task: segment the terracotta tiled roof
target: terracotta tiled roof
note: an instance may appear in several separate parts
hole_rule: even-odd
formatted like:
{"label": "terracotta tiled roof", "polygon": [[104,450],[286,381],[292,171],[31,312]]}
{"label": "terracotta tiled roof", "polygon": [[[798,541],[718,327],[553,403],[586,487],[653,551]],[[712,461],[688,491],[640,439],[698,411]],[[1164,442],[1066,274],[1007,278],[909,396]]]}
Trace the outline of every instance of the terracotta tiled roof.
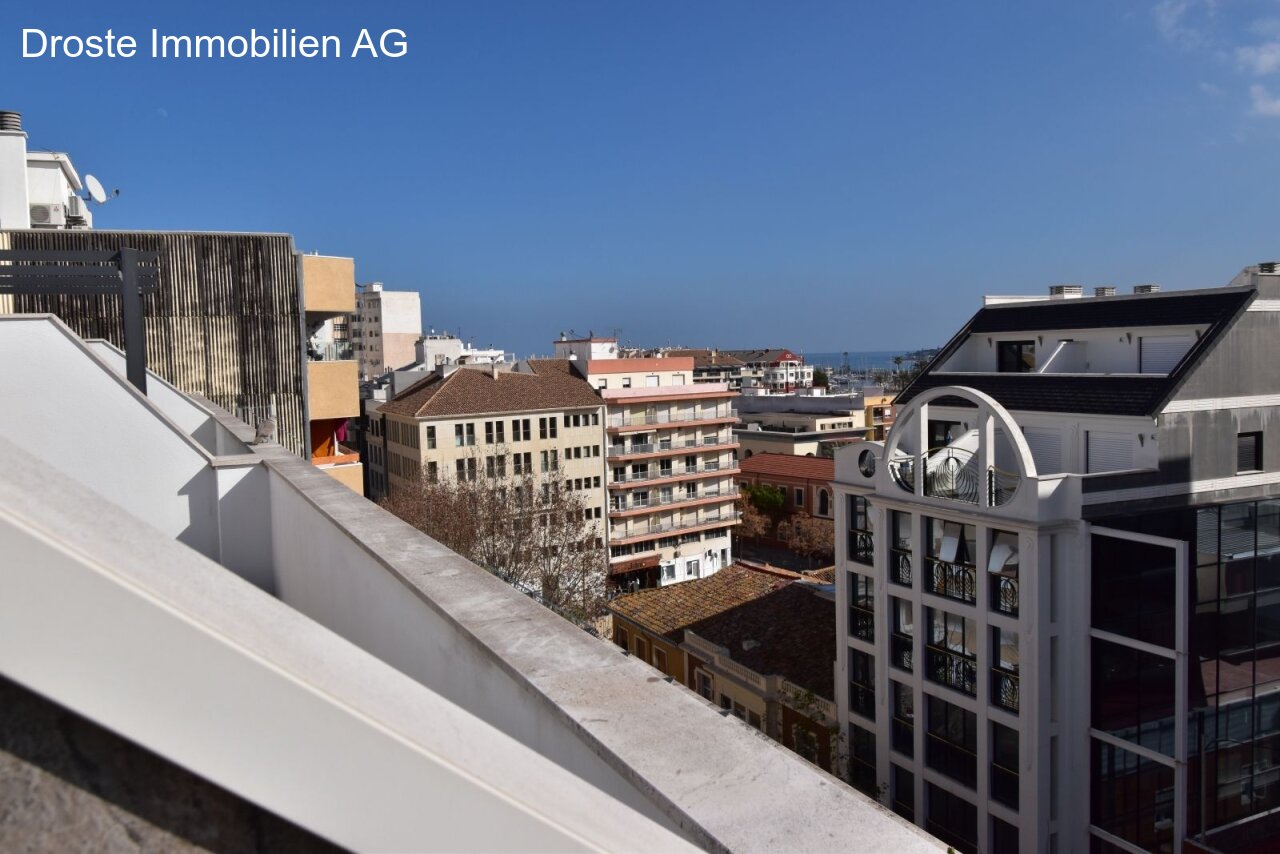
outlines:
{"label": "terracotta tiled roof", "polygon": [[595,359],[587,361],[587,373],[591,375],[624,373],[648,371],[680,371],[691,370],[694,366],[694,360],[689,358],[645,357],[639,358],[609,359]]}
{"label": "terracotta tiled roof", "polygon": [[739,465],[743,473],[768,476],[780,476],[798,478],[827,482],[834,480],[834,459],[827,457],[812,457],[766,452],[756,454],[740,461]]}
{"label": "terracotta tiled roof", "polygon": [[720,367],[741,367],[745,364],[739,359],[726,353],[704,349],[674,349],[666,351],[668,357],[689,357],[693,359],[695,368]]}
{"label": "terracotta tiled roof", "polygon": [[733,660],[763,675],[779,675],[827,700],[834,700],[834,669],[836,634],[836,606],[833,600],[820,595],[811,584],[790,583],[780,589],[687,627],[699,636],[728,649]]}
{"label": "terracotta tiled roof", "polygon": [[412,417],[440,417],[601,406],[603,402],[587,382],[574,373],[568,360],[529,360],[530,372],[504,371],[494,375],[486,369],[458,369],[444,378],[434,375],[409,387],[380,408],[381,412]]}
{"label": "terracotta tiled roof", "polygon": [[826,699],[834,698],[835,604],[815,591],[812,584],[794,583],[804,576],[786,570],[733,564],[706,578],[620,596],[610,603],[610,610],[651,632],[680,643],[687,629],[730,650],[733,659],[765,675],[778,674]]}
{"label": "terracotta tiled roof", "polygon": [[679,641],[686,627],[766,594],[799,578],[799,574],[782,569],[751,566],[735,563],[706,578],[640,591],[615,598],[609,605],[611,610],[651,631]]}
{"label": "terracotta tiled roof", "polygon": [[721,351],[727,354],[739,359],[745,363],[773,363],[783,358],[789,354],[795,355],[792,351],[774,348],[776,349],[736,350]]}
{"label": "terracotta tiled roof", "polygon": [[805,572],[805,576],[819,583],[826,584],[835,584],[835,566]]}

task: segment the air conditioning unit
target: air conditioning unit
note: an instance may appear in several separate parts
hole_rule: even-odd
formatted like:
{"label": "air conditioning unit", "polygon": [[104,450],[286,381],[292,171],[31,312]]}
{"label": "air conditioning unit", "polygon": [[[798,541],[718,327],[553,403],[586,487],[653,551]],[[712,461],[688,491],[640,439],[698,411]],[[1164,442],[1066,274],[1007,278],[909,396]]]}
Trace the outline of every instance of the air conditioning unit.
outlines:
{"label": "air conditioning unit", "polygon": [[66,210],[63,204],[33,204],[28,207],[32,228],[57,228],[66,226]]}

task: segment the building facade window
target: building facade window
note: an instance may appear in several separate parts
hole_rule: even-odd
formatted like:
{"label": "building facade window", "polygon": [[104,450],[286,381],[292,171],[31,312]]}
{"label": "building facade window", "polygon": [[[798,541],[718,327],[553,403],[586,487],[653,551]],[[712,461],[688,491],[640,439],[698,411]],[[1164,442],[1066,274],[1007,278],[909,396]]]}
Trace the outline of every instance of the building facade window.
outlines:
{"label": "building facade window", "polygon": [[932,783],[926,783],[927,818],[925,825],[927,831],[964,854],[977,854],[977,810],[974,804]]}
{"label": "building facade window", "polygon": [[1036,341],[1028,340],[1026,341],[1002,341],[997,343],[998,372],[1004,373],[1008,372],[1023,373],[1034,372],[1036,365]]}
{"label": "building facade window", "polygon": [[1019,806],[1019,775],[1018,771],[1019,739],[1017,731],[992,721],[991,726],[991,742],[990,795],[992,799],[1016,811]]}
{"label": "building facade window", "polygon": [[914,656],[914,605],[910,601],[891,596],[888,601],[893,620],[890,642],[890,662],[892,666],[907,672],[913,672]]}
{"label": "building facade window", "polygon": [[851,710],[870,720],[875,720],[874,657],[862,651],[849,649],[850,681],[849,690]]}
{"label": "building facade window", "polygon": [[1019,598],[1018,577],[1019,555],[1018,537],[1016,533],[996,530],[991,530],[989,539],[988,568],[988,581],[990,592],[990,608],[995,611],[1014,616],[1018,614]]}
{"label": "building facade window", "polygon": [[990,703],[1014,714],[1018,714],[1020,708],[1019,647],[1018,632],[997,627],[991,628],[994,665],[991,670],[990,683]]}
{"label": "building facade window", "polygon": [[975,562],[977,554],[976,526],[943,520],[929,517],[927,521],[928,565],[928,589],[935,594],[971,604],[976,602],[976,579]]}
{"label": "building facade window", "polygon": [[871,576],[858,573],[849,573],[849,634],[869,643],[875,643],[874,624],[874,580]]}
{"label": "building facade window", "polygon": [[1237,434],[1237,473],[1258,472],[1263,470],[1262,452],[1263,448],[1263,435],[1260,431]]}
{"label": "building facade window", "polygon": [[972,789],[977,787],[977,720],[975,714],[932,695],[927,695],[927,719],[925,763],[928,767]]}
{"label": "building facade window", "polygon": [[436,449],[436,426],[427,426],[426,428],[427,448],[430,449]]}
{"label": "building facade window", "polygon": [[878,798],[879,794],[876,776],[876,737],[874,732],[856,725],[850,725],[850,742],[849,781],[852,786],[874,798]]}
{"label": "building facade window", "polygon": [[929,631],[926,648],[926,666],[925,675],[928,680],[972,696],[976,694],[977,656],[979,640],[979,626],[977,621],[953,614],[939,609],[929,608],[927,612]]}
{"label": "building facade window", "polygon": [[848,558],[853,561],[869,565],[874,562],[874,533],[870,505],[864,496],[848,496]]}
{"label": "building facade window", "polygon": [[915,785],[913,772],[893,764],[891,774],[891,804],[894,812],[911,822],[915,822]]}
{"label": "building facade window", "polygon": [[912,686],[894,681],[889,681],[892,694],[892,705],[891,746],[896,751],[908,757],[914,757],[914,695]]}
{"label": "building facade window", "polygon": [[889,577],[892,582],[911,588],[913,582],[912,561],[913,535],[913,517],[909,512],[891,511],[890,521],[891,527],[891,539]]}

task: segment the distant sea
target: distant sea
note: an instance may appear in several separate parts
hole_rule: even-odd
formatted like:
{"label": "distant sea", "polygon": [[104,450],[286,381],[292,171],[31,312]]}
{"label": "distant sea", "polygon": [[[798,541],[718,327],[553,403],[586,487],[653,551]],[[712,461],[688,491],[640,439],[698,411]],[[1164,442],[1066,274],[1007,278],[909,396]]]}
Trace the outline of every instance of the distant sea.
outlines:
{"label": "distant sea", "polygon": [[[862,372],[878,370],[894,370],[893,357],[905,355],[906,351],[848,351],[848,362],[851,369],[856,372]],[[839,352],[829,353],[802,353],[806,365],[834,368],[839,369],[844,363],[845,355]]]}

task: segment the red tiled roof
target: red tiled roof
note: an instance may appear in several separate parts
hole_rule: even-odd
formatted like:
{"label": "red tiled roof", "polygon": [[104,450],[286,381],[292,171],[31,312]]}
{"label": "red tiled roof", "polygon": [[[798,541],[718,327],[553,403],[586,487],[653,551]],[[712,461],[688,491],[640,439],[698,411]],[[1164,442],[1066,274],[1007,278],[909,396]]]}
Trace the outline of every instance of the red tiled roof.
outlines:
{"label": "red tiled roof", "polygon": [[587,382],[573,372],[569,360],[529,360],[530,372],[502,371],[494,375],[489,370],[461,368],[442,378],[435,374],[409,387],[380,408],[381,412],[412,417],[441,417],[492,413],[599,407],[604,403]]}
{"label": "red tiled roof", "polygon": [[741,367],[745,364],[739,359],[726,353],[704,349],[674,349],[666,351],[667,357],[689,357],[693,359],[695,367],[699,368],[710,367]]}
{"label": "red tiled roof", "polygon": [[801,574],[777,568],[733,564],[708,577],[620,596],[611,602],[609,610],[649,631],[680,643],[687,629],[729,650],[733,659],[763,675],[780,675],[826,699],[834,699],[835,604],[815,591],[813,583],[803,583]]}
{"label": "red tiled roof", "polygon": [[606,359],[595,359],[587,361],[587,371],[588,375],[601,374],[610,374],[649,371],[673,371],[692,370],[695,361],[691,358],[644,357],[644,358]]}
{"label": "red tiled roof", "polygon": [[827,457],[813,457],[767,452],[755,454],[740,461],[739,466],[744,473],[768,476],[781,476],[827,482],[834,481],[834,459]]}

